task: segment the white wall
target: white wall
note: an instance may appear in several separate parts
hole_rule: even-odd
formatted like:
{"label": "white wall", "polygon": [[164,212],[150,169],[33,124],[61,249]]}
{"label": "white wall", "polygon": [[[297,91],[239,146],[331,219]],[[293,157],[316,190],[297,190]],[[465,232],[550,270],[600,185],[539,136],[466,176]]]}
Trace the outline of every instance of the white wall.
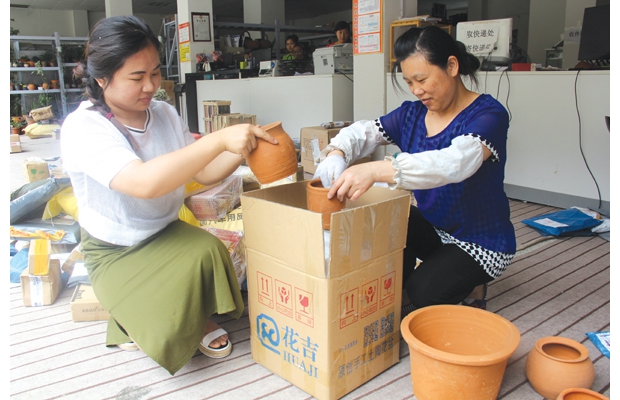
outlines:
{"label": "white wall", "polygon": [[83,11],[47,10],[30,8],[26,9],[10,7],[10,18],[16,20],[11,22],[11,26],[20,31],[19,36],[53,36],[54,32],[58,32],[60,36],[71,37],[81,37],[88,36],[88,28],[83,24],[76,24],[75,21],[84,21],[87,17],[87,13]]}
{"label": "white wall", "polygon": [[[556,72],[508,72],[508,76],[499,72],[479,73],[479,91],[497,97],[512,114],[508,136],[508,154],[505,183],[510,197],[563,207],[569,207],[574,205],[594,208],[598,208],[598,195],[595,183],[581,155],[582,149],[591,172],[599,186],[603,202],[610,203],[610,134],[606,127],[604,117],[610,115],[610,73],[606,71],[581,71],[578,76],[576,71],[560,71]],[[415,100],[409,92],[402,94],[392,90],[388,95],[387,109],[391,110],[399,106],[404,99]],[[575,95],[579,108],[577,113]],[[390,81],[389,73],[385,80]],[[577,85],[575,94],[575,80]]]}

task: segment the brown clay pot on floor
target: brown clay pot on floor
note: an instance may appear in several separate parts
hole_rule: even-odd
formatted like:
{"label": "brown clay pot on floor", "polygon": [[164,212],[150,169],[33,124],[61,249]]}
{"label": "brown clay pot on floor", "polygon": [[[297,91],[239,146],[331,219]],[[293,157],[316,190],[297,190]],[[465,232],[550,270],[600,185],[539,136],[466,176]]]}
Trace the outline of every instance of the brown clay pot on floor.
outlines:
{"label": "brown clay pot on floor", "polygon": [[593,391],[589,389],[579,388],[570,388],[562,391],[558,396],[556,400],[609,400],[609,398],[597,392]]}
{"label": "brown clay pot on floor", "polygon": [[496,399],[500,389],[508,359],[516,350],[520,341],[520,334],[516,326],[506,319],[489,311],[458,305],[435,305],[417,309],[406,316],[401,323],[401,333],[409,348],[413,393],[418,400],[448,400],[463,399],[492,400]]}
{"label": "brown clay pot on floor", "polygon": [[317,179],[314,179],[308,182],[306,191],[307,197],[307,206],[308,210],[322,214],[323,228],[325,230],[330,230],[331,214],[342,210],[346,206],[346,201],[340,202],[335,195],[332,199],[328,199],[327,194],[329,192],[329,188],[324,188],[320,178]]}
{"label": "brown clay pot on floor", "polygon": [[268,184],[295,174],[298,168],[297,157],[293,142],[289,135],[283,129],[280,121],[261,127],[279,142],[275,145],[261,139],[257,139],[257,147],[248,155],[247,160],[248,165],[258,180],[262,184]]}
{"label": "brown clay pot on floor", "polygon": [[593,364],[589,357],[589,353],[586,347],[573,339],[557,336],[540,338],[528,354],[525,365],[527,378],[536,392],[548,399],[555,400],[564,389],[571,388],[583,388],[590,389],[595,379],[595,373]]}

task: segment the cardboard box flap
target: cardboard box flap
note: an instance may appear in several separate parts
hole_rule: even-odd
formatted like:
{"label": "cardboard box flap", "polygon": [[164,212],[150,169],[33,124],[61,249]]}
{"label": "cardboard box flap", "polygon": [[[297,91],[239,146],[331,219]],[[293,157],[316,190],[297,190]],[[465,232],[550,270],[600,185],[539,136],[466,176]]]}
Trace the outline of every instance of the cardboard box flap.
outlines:
{"label": "cardboard box flap", "polygon": [[397,250],[405,248],[411,197],[409,191],[395,190],[379,187],[372,187],[350,206],[354,207],[332,215],[331,224],[330,253],[330,262],[328,276],[333,277],[345,275],[369,260],[383,256]]}
{"label": "cardboard box flap", "polygon": [[244,213],[243,223],[246,234],[246,248],[255,249],[267,255],[284,261],[294,268],[317,277],[325,277],[325,269],[322,220],[321,214],[306,210],[306,189],[307,181],[298,182],[245,193],[241,195],[241,202]]}

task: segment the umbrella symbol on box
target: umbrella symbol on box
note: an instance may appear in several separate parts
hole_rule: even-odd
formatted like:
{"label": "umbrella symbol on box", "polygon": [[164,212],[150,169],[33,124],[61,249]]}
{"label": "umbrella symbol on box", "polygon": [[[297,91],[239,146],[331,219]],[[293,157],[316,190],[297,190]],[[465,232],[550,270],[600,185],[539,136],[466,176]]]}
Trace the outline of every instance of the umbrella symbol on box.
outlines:
{"label": "umbrella symbol on box", "polygon": [[384,288],[389,292],[392,285],[392,277],[391,277],[384,281]]}
{"label": "umbrella symbol on box", "polygon": [[306,308],[309,304],[309,298],[306,296],[300,294],[299,297],[299,302],[302,307],[304,307],[303,313],[307,313]]}

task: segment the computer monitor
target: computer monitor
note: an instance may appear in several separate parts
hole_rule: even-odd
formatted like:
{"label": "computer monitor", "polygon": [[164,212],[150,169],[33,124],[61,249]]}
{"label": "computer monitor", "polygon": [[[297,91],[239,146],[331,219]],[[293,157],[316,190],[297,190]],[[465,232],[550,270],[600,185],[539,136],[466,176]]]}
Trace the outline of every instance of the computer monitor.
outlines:
{"label": "computer monitor", "polygon": [[610,64],[610,5],[604,5],[593,7],[585,8],[580,38],[578,60],[601,66]]}
{"label": "computer monitor", "polygon": [[511,62],[510,52],[510,48],[512,40],[512,18],[501,19],[458,22],[456,29],[456,39],[464,44],[468,51],[481,59],[481,70],[494,70],[498,67],[503,66],[510,66]]}

